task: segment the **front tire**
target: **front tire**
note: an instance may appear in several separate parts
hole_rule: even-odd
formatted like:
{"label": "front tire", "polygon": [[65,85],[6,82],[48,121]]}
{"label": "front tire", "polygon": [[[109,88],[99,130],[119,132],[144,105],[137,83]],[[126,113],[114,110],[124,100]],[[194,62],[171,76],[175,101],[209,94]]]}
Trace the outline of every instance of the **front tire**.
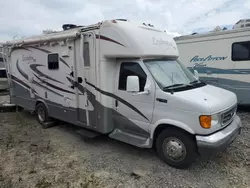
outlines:
{"label": "front tire", "polygon": [[43,103],[39,103],[38,105],[37,103],[36,109],[37,121],[41,124],[42,128],[46,129],[47,128],[51,127],[55,124],[54,123],[50,117],[49,117],[47,108],[46,107]]}
{"label": "front tire", "polygon": [[161,132],[158,136],[156,140],[156,148],[159,158],[169,165],[174,167],[176,168],[183,169],[189,167],[195,160],[197,156],[196,144],[192,137],[188,134],[177,129],[173,129],[169,128],[171,129],[166,129]]}

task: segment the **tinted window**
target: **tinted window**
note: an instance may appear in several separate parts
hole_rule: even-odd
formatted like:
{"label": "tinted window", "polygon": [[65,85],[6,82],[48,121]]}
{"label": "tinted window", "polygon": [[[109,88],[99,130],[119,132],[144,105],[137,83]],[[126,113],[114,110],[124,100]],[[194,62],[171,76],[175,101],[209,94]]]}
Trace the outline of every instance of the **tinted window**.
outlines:
{"label": "tinted window", "polygon": [[89,44],[90,43],[86,42],[84,44],[84,66],[89,67],[90,67],[90,61],[89,48]]}
{"label": "tinted window", "polygon": [[53,70],[59,69],[59,56],[56,52],[55,54],[49,54],[48,57],[48,69]]}
{"label": "tinted window", "polygon": [[0,70],[0,78],[7,78],[6,71],[7,70]]}
{"label": "tinted window", "polygon": [[246,41],[248,42],[243,42],[233,43],[232,48],[232,60],[235,61],[239,61],[250,60],[250,41]]}
{"label": "tinted window", "polygon": [[138,63],[128,62],[124,63],[122,63],[120,68],[119,85],[119,90],[126,90],[127,78],[129,76],[138,76],[139,78],[140,91],[144,91],[145,83],[146,85],[146,79],[147,77],[145,73],[141,67]]}

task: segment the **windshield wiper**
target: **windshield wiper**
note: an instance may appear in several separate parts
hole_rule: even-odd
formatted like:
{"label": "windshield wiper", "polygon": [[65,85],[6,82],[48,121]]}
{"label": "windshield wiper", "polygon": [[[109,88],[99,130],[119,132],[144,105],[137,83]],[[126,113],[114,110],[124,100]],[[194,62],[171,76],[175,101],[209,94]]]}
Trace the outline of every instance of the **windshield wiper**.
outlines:
{"label": "windshield wiper", "polygon": [[172,84],[174,85],[167,86],[162,89],[164,90],[168,90],[168,89],[180,86],[187,86],[184,84]]}
{"label": "windshield wiper", "polygon": [[189,83],[190,84],[200,83],[200,81],[198,80],[196,80]]}

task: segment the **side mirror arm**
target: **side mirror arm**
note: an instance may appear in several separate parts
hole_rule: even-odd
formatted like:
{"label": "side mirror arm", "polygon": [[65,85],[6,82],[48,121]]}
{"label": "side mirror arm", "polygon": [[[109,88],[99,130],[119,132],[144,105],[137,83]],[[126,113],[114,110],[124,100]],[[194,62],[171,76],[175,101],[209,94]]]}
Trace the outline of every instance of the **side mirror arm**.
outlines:
{"label": "side mirror arm", "polygon": [[145,91],[133,93],[133,95],[140,95],[149,94],[150,92],[150,90],[147,90]]}

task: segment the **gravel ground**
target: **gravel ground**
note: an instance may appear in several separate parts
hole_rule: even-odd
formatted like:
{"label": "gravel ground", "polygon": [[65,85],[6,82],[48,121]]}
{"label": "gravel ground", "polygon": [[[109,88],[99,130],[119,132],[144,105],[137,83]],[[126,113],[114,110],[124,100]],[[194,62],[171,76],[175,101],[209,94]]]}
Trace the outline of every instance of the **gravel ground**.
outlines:
{"label": "gravel ground", "polygon": [[245,112],[241,111],[239,114],[245,126],[240,137],[225,151],[214,156],[209,159],[203,159],[199,158],[189,169],[184,170],[180,170],[170,167],[159,160],[153,150],[141,149],[110,139],[104,136],[91,140],[85,140],[75,132],[75,127],[68,125],[59,125],[45,130],[40,127],[34,116],[26,112],[8,113],[0,113],[0,188],[16,188],[20,187],[25,188],[47,188],[51,187],[62,188],[89,188],[96,187],[125,188],[164,187],[169,188],[174,187],[221,188],[239,187],[241,188],[250,187],[250,112]]}

